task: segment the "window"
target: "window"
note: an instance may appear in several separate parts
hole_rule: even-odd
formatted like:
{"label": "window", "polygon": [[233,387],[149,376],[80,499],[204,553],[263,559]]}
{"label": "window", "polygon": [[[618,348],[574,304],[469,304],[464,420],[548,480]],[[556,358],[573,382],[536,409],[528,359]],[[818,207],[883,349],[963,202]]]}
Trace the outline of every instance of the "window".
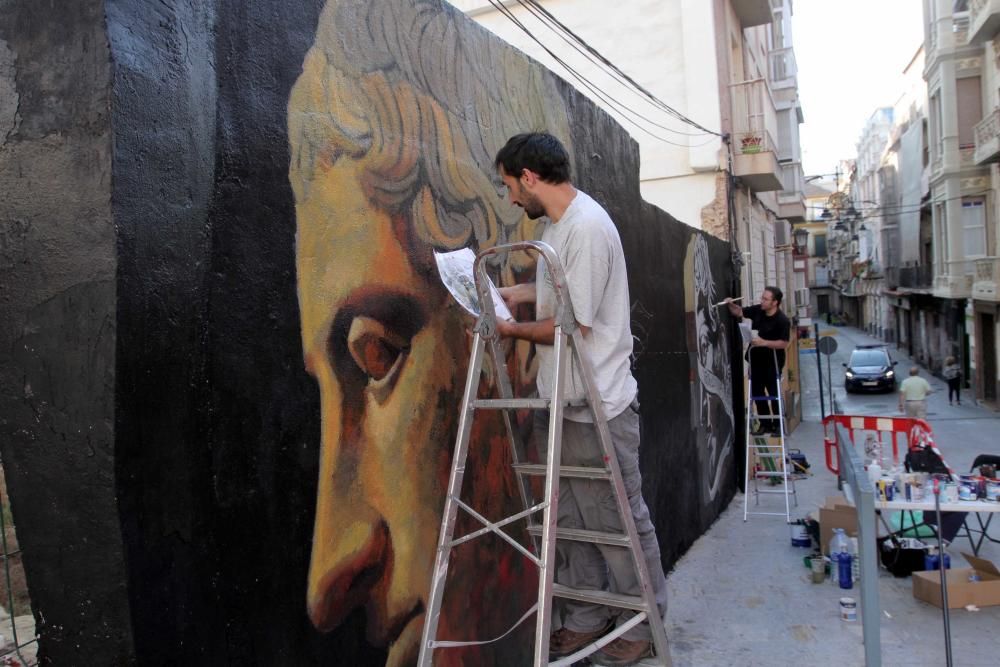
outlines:
{"label": "window", "polygon": [[963,232],[964,252],[965,257],[976,256],[984,256],[986,252],[986,230],[985,207],[983,198],[963,198],[961,219]]}
{"label": "window", "polygon": [[826,235],[813,235],[814,248],[813,257],[823,257],[827,256],[826,239]]}
{"label": "window", "polygon": [[957,110],[959,141],[960,148],[972,147],[975,143],[974,134],[974,126],[982,120],[982,109],[980,77],[965,77],[957,80]]}

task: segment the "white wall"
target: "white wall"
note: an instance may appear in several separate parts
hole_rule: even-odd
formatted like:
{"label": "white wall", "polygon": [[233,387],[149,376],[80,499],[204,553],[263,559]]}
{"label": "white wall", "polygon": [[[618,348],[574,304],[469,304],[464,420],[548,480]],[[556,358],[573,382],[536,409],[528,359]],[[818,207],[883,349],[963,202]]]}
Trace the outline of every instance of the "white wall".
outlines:
{"label": "white wall", "polygon": [[[658,98],[709,129],[719,131],[721,124],[718,72],[714,35],[713,3],[706,0],[632,0],[610,4],[605,0],[548,0],[543,7]],[[710,135],[684,136],[699,131],[656,111],[633,93],[614,82],[520,6],[511,6],[511,11],[550,48],[593,83],[630,108],[681,134],[642,124],[672,144],[654,138],[623,119],[622,114],[587,90],[526,34],[484,0],[452,0],[452,4],[512,45],[530,55],[592,99],[615,117],[640,145],[642,196],[686,224],[701,228],[701,210],[716,198],[714,174],[722,165],[722,140]]]}

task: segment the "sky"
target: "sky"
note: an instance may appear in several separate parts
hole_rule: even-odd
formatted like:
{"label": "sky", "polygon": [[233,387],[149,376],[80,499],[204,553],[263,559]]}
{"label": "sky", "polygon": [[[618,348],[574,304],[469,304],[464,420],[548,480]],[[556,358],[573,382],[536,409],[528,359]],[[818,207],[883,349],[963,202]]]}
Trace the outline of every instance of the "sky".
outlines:
{"label": "sky", "polygon": [[856,143],[869,116],[880,106],[892,106],[903,91],[901,74],[923,40],[921,1],[913,0],[794,0],[792,36],[798,70],[799,93],[805,121],[799,128],[805,175],[829,174],[833,172],[839,160],[854,157]]}

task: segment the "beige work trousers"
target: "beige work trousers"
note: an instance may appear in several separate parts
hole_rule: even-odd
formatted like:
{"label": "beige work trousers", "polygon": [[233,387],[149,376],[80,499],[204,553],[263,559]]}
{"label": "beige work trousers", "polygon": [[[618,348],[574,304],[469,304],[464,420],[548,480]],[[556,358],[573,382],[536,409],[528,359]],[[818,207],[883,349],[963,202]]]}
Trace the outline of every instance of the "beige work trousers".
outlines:
{"label": "beige work trousers", "polygon": [[926,420],[927,416],[927,399],[922,399],[920,400],[909,400],[905,401],[905,414],[911,418],[917,418]]}
{"label": "beige work trousers", "polygon": [[[621,414],[609,420],[608,425],[634,520],[651,579],[651,584],[661,617],[665,617],[667,606],[667,587],[657,538],[648,508],[642,496],[638,454],[640,439],[640,420],[635,403]],[[641,593],[630,550],[619,547],[558,539],[555,581],[573,588],[609,591],[638,597]],[[611,484],[605,480],[564,478],[560,480],[557,523],[561,527],[620,533],[623,528]],[[563,419],[561,465],[603,467],[603,457],[595,425]],[[563,599],[562,605],[554,606],[553,629],[563,626],[577,632],[591,632],[604,626],[613,615],[609,607]],[[540,455],[546,456],[549,411],[537,411],[534,417],[533,438]],[[651,639],[648,623],[643,623],[623,634],[624,638],[631,641]],[[618,614],[617,625],[623,624],[637,612],[627,610]]]}

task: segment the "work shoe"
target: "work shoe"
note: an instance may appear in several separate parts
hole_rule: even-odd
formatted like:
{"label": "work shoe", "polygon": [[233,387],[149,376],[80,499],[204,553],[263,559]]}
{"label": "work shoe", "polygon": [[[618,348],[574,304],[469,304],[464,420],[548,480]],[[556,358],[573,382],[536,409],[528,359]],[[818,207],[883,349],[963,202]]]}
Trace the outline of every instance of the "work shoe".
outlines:
{"label": "work shoe", "polygon": [[564,627],[552,633],[549,642],[549,652],[550,658],[557,658],[569,655],[592,643],[612,630],[615,622],[612,618],[605,626],[597,630],[589,632],[577,632]]}
{"label": "work shoe", "polygon": [[636,664],[641,659],[652,656],[652,646],[649,640],[638,640],[632,641],[622,638],[618,638],[590,657],[592,663],[606,667],[625,667]]}

